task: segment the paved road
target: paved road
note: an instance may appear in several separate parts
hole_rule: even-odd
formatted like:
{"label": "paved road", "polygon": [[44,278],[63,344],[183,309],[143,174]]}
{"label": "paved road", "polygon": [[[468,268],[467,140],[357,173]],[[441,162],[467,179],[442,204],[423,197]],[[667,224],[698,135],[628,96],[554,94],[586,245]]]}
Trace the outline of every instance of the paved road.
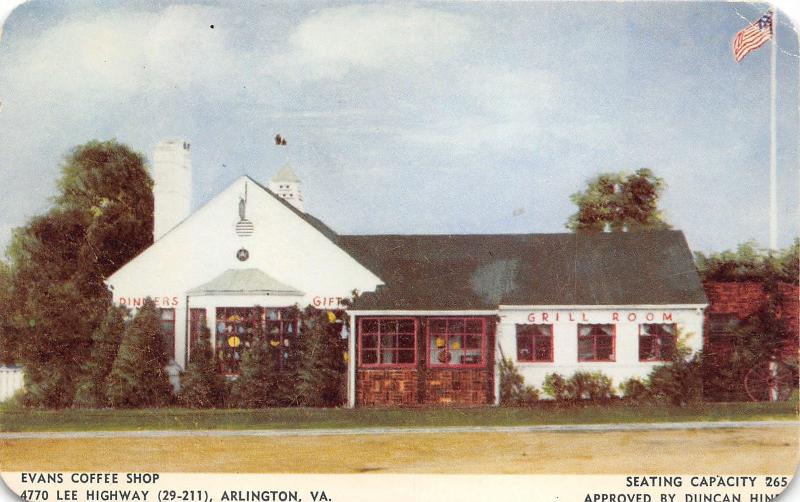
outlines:
{"label": "paved road", "polygon": [[123,438],[201,437],[280,437],[303,436],[382,435],[433,434],[475,432],[518,433],[541,432],[602,432],[713,429],[780,428],[793,427],[800,427],[800,421],[790,421],[729,421],[599,424],[532,425],[528,426],[463,426],[441,427],[387,427],[328,429],[272,429],[250,430],[157,430],[135,431],[75,431],[53,432],[0,432],[0,440],[41,439]]}

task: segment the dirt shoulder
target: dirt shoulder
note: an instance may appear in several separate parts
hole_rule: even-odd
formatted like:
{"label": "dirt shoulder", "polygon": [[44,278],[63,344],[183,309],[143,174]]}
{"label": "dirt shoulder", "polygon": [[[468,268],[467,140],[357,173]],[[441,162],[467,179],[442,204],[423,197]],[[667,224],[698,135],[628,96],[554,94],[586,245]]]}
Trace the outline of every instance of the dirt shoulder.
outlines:
{"label": "dirt shoulder", "polygon": [[44,470],[91,471],[227,472],[404,473],[648,474],[712,474],[721,472],[735,474],[793,474],[797,466],[800,431],[796,426],[736,429],[599,432],[473,432],[442,434],[340,435],[273,437],[179,437],[143,438],[20,439],[0,441],[0,471]]}

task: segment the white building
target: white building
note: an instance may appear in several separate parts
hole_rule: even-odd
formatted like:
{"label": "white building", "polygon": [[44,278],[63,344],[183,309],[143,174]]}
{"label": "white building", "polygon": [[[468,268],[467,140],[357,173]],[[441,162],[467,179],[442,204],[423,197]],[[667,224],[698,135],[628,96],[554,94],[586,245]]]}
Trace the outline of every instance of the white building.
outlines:
{"label": "white building", "polygon": [[[630,377],[645,377],[673,351],[678,332],[693,350],[701,349],[703,311],[707,301],[682,232],[489,235],[340,235],[303,210],[299,179],[288,165],[266,186],[243,175],[189,217],[159,216],[160,210],[178,208],[188,199],[188,143],[157,147],[156,219],[166,231],[150,247],[107,279],[116,303],[136,308],[150,295],[161,309],[164,333],[173,349],[173,370],[185,367],[191,342],[205,322],[210,328],[221,371],[234,376],[256,328],[265,328],[279,346],[291,344],[299,329],[289,307],[339,308],[354,289],[363,292],[351,308],[348,405],[470,405],[497,404],[499,397],[498,359],[503,355],[514,360],[527,382],[540,387],[548,372],[569,376],[576,371],[600,371],[619,383]],[[185,151],[173,162],[166,152]],[[168,171],[171,167],[181,173],[173,177]]]}

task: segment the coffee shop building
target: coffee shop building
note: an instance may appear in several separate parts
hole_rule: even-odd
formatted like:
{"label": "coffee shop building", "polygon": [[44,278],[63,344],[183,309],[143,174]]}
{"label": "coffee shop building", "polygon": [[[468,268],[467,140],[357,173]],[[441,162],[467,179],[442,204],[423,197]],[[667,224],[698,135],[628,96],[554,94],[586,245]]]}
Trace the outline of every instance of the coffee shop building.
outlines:
{"label": "coffee shop building", "polygon": [[340,310],[355,289],[360,294],[348,308],[349,320],[341,332],[348,338],[348,406],[492,405],[499,403],[499,359],[510,358],[528,383],[540,388],[548,372],[568,376],[577,371],[601,371],[617,384],[631,377],[644,377],[669,358],[679,340],[694,351],[702,348],[703,312],[708,304],[685,239],[680,231],[493,235],[340,235],[305,211],[299,179],[288,165],[266,184],[242,175],[195,212],[188,214],[191,174],[188,143],[165,142],[158,146],[154,160],[156,242],[106,280],[115,302],[135,309],[149,296],[156,301],[162,317],[162,330],[171,350],[173,376],[185,368],[191,345],[203,325],[209,326],[220,371],[235,379],[241,358],[261,328],[281,347],[293,344],[300,328],[292,307]]}

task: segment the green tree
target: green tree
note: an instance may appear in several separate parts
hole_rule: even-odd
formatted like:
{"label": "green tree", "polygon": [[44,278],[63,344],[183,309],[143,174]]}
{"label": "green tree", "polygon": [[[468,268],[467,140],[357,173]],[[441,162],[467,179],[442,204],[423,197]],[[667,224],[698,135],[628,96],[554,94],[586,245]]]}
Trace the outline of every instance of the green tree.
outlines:
{"label": "green tree", "polygon": [[9,250],[13,265],[12,286],[15,300],[11,315],[15,335],[18,358],[25,368],[25,387],[24,402],[29,405],[60,407],[71,405],[81,368],[89,357],[91,346],[91,336],[109,302],[102,282],[91,269],[82,268],[79,260],[81,241],[85,227],[82,213],[76,210],[54,210],[44,216],[35,217],[25,229],[16,232]]}
{"label": "green tree", "polygon": [[800,273],[798,266],[800,259],[800,239],[796,239],[792,245],[785,249],[775,252],[759,247],[755,241],[751,240],[739,245],[735,251],[728,250],[707,255],[699,251],[695,252],[695,263],[703,281],[736,282],[751,281],[760,282],[773,280],[797,285],[800,278]]}
{"label": "green tree", "polygon": [[153,300],[148,297],[125,331],[116,357],[106,383],[106,394],[109,404],[115,407],[133,407],[162,406],[169,403],[171,396],[171,387],[168,374],[165,368],[169,360],[162,335],[159,314]]}
{"label": "green tree", "polygon": [[12,283],[13,278],[9,266],[4,262],[0,260],[0,364],[8,365],[13,364],[17,361],[18,343],[18,339],[12,317],[13,315],[13,303],[14,301]]}
{"label": "green tree", "polygon": [[346,376],[346,367],[343,355],[347,348],[340,335],[342,324],[346,319],[344,311],[323,311],[309,307],[305,310],[301,339],[300,359],[297,371],[297,394],[300,405],[313,407],[335,406],[341,403],[342,396],[341,389],[343,380]]}
{"label": "green tree", "polygon": [[191,348],[190,357],[186,370],[181,376],[181,389],[177,399],[183,406],[198,408],[218,407],[223,405],[225,388],[224,377],[218,373],[213,351],[210,340],[210,332],[207,326],[203,326],[200,335]]}
{"label": "green tree", "polygon": [[234,407],[253,408],[276,406],[282,405],[280,383],[281,375],[277,355],[281,349],[273,346],[267,341],[263,333],[255,333],[251,347],[244,352],[240,366],[240,374],[233,384],[231,392],[231,402]]}
{"label": "green tree", "polygon": [[126,307],[119,306],[110,306],[101,324],[95,331],[92,337],[92,347],[90,357],[83,369],[83,374],[79,380],[74,402],[74,406],[93,407],[103,406],[107,404],[106,391],[106,380],[111,370],[117,355],[125,328],[125,318],[128,312]]}
{"label": "green tree", "polygon": [[92,335],[104,317],[111,300],[102,280],[150,244],[152,240],[152,181],[148,175],[143,157],[116,141],[93,141],[73,149],[62,164],[59,192],[53,201],[54,205],[47,213],[34,217],[23,227],[16,229],[7,252],[10,262],[11,301],[7,315],[12,328],[4,332],[4,344],[11,346],[26,370],[26,404],[63,407],[72,404],[77,382],[91,352]]}
{"label": "green tree", "polygon": [[671,226],[665,221],[658,207],[659,199],[665,187],[665,182],[648,169],[642,168],[632,174],[622,173],[603,173],[588,181],[586,190],[572,194],[571,199],[578,207],[578,211],[569,218],[566,227],[574,231],[603,231],[607,229],[614,231],[628,230],[633,231],[659,229],[667,229]]}
{"label": "green tree", "polygon": [[113,140],[101,142],[95,140],[74,148],[62,167],[62,175],[58,183],[60,193],[56,199],[57,207],[78,209],[89,217],[85,233],[85,242],[81,247],[81,256],[84,262],[104,278],[114,272],[152,243],[153,217],[153,183],[148,173],[144,156]]}

